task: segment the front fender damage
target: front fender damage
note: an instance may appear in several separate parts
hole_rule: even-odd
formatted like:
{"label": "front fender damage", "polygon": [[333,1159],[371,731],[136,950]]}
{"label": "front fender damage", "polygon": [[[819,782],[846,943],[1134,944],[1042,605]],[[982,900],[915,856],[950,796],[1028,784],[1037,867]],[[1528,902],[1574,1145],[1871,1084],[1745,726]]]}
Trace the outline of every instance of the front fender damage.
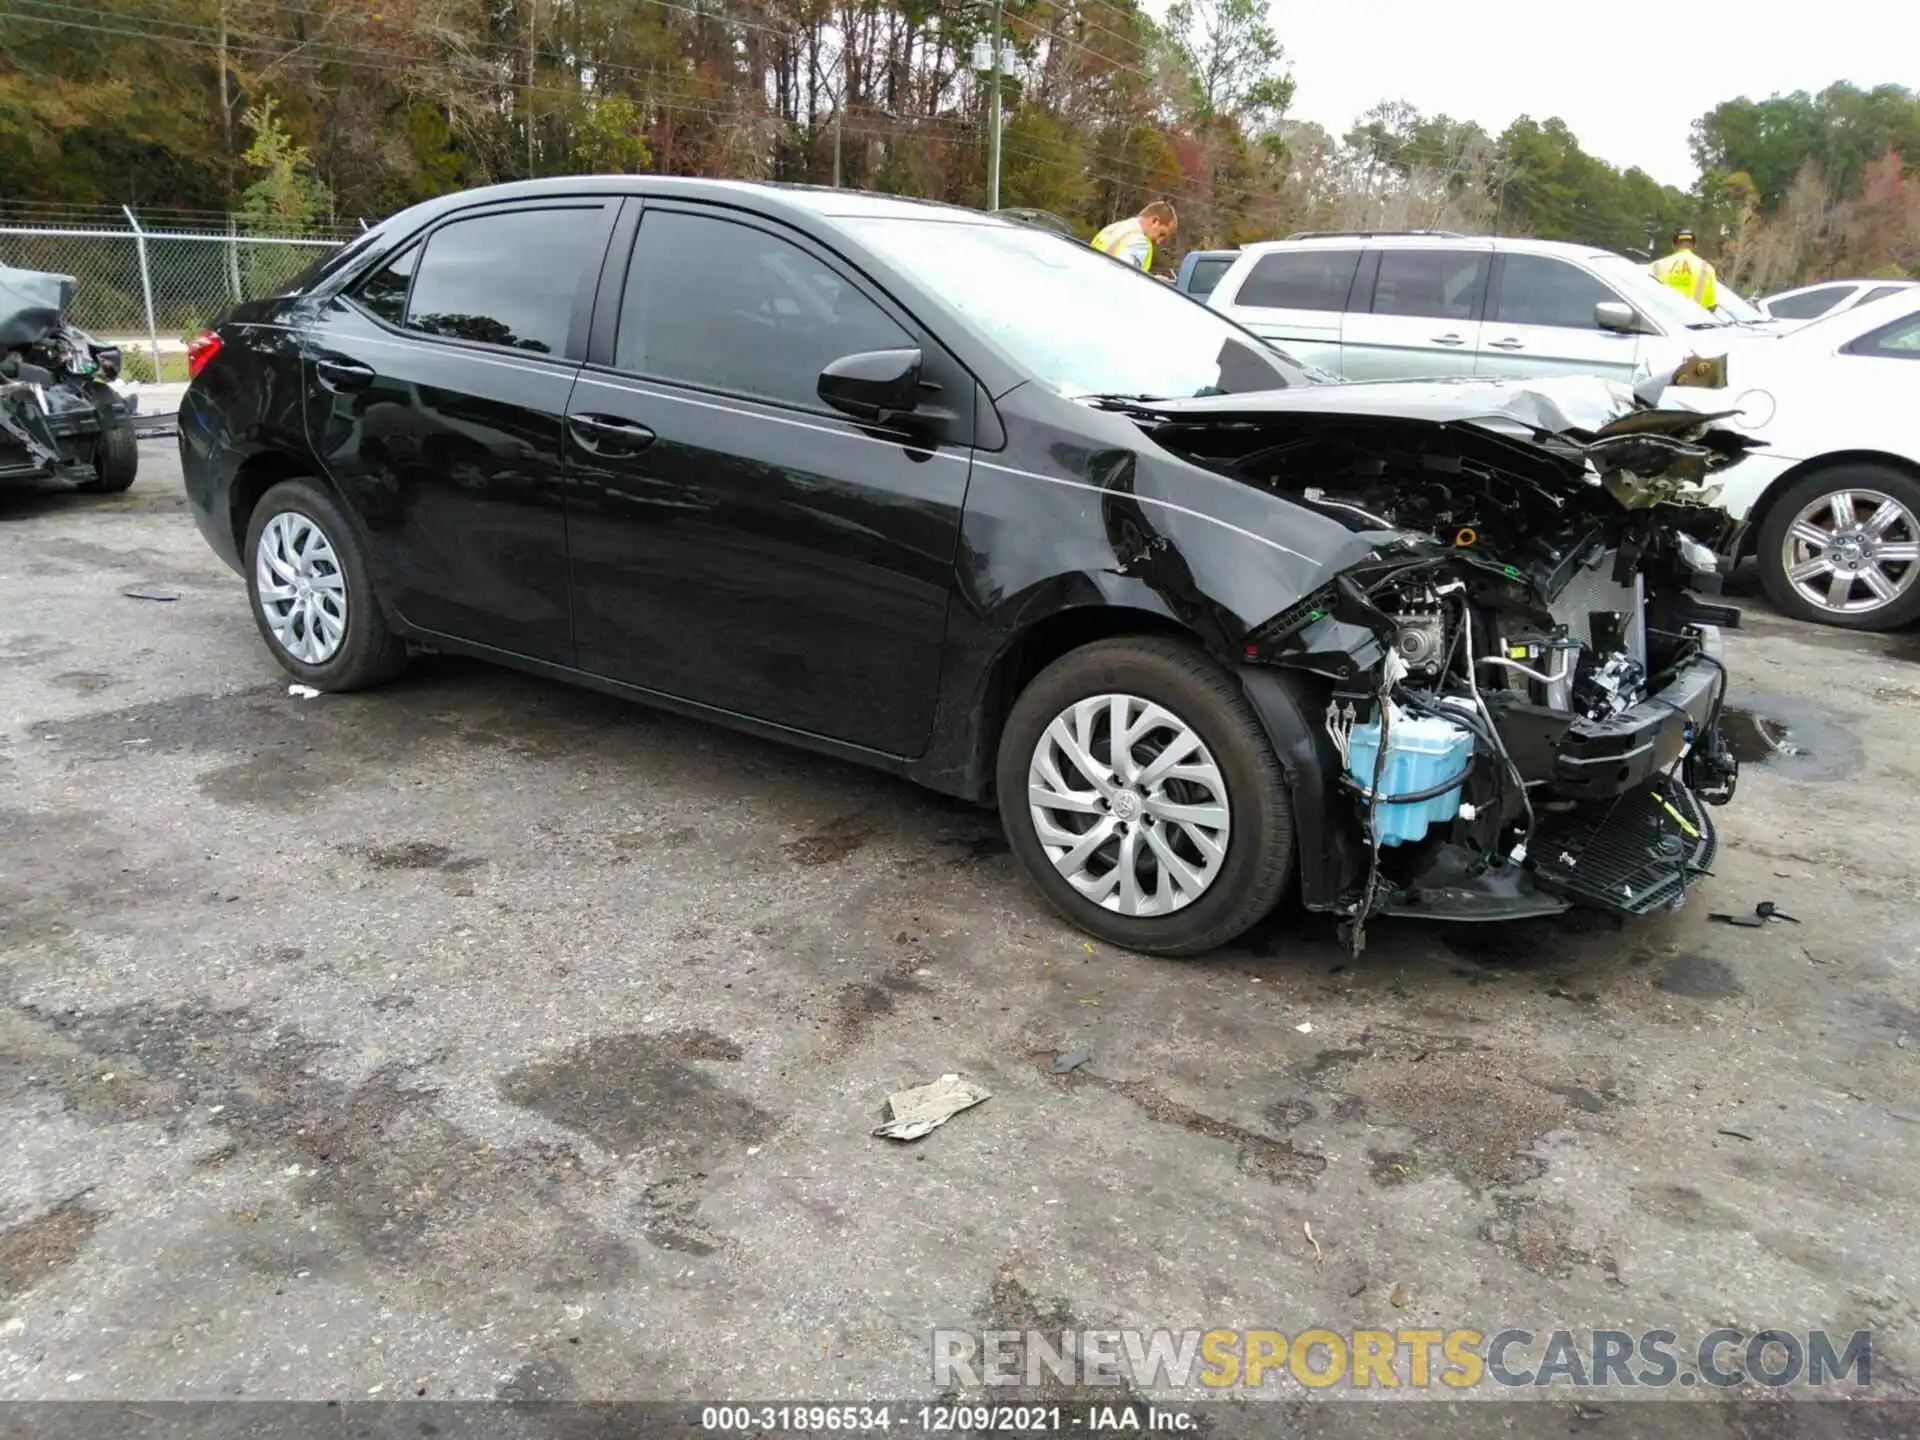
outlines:
{"label": "front fender damage", "polygon": [[[1182,619],[1235,664],[1285,766],[1300,832],[1302,901],[1340,915],[1349,944],[1361,947],[1368,918],[1381,914],[1470,921],[1555,913],[1577,903],[1635,916],[1678,904],[1710,866],[1718,843],[1706,807],[1731,798],[1738,769],[1718,729],[1727,684],[1717,633],[1739,615],[1719,602],[1713,548],[1730,522],[1714,504],[1713,474],[1753,443],[1698,412],[1656,409],[1616,387],[1576,387],[1571,405],[1550,390],[1427,387],[1397,403],[1385,387],[1351,386],[1306,393],[1307,404],[1244,396],[1134,408],[1134,419],[1162,448],[1338,526],[1364,546],[1252,621],[1208,605],[1192,559],[1153,544],[1151,519],[1116,501],[1113,512],[1134,565],[1165,593],[1199,597]],[[1343,408],[1337,391],[1365,392]]]}

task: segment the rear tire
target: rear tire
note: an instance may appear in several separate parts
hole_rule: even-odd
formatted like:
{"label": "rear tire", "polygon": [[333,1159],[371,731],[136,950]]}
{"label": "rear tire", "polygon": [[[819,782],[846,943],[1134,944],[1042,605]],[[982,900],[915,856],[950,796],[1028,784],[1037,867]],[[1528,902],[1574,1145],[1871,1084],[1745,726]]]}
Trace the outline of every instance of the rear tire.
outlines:
{"label": "rear tire", "polygon": [[[1044,897],[1070,922],[1096,937],[1138,952],[1164,956],[1195,956],[1230,941],[1268,914],[1285,891],[1293,860],[1293,821],[1284,776],[1262,726],[1233,678],[1193,644],[1158,636],[1099,641],[1064,655],[1040,673],[1015,701],[1000,742],[996,776],[999,809],[1011,847]],[[1120,747],[1111,744],[1116,714],[1132,737]]]}
{"label": "rear tire", "polygon": [[108,424],[99,437],[95,452],[95,478],[78,487],[86,493],[121,493],[128,489],[136,478],[139,458],[137,436],[131,420],[121,417]]}
{"label": "rear tire", "polygon": [[407,662],[406,644],[389,627],[373,588],[369,565],[356,533],[328,491],[312,480],[301,478],[277,483],[261,498],[250,517],[244,554],[249,599],[257,626],[276,660],[296,679],[321,691],[344,692],[380,684],[400,674]]}
{"label": "rear tire", "polygon": [[1760,579],[1772,605],[1786,615],[1819,624],[1864,631],[1896,629],[1920,617],[1920,484],[1908,473],[1881,464],[1834,464],[1799,478],[1773,500],[1755,546]]}

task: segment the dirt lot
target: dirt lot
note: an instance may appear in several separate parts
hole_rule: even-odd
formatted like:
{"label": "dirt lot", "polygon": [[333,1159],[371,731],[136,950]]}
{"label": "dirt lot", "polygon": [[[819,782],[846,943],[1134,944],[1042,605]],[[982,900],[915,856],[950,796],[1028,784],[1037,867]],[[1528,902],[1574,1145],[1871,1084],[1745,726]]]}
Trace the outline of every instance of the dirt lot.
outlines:
{"label": "dirt lot", "polygon": [[[1681,913],[1623,929],[1596,922],[1448,929],[1381,923],[1352,962],[1324,923],[1285,913],[1236,949],[1196,964],[1091,950],[1024,887],[990,817],[862,771],[476,664],[428,661],[394,689],[348,698],[292,699],[246,614],[243,589],[192,530],[166,441],[125,497],[0,493],[0,1398],[929,1396],[933,1327],[1553,1325],[1874,1329],[1877,1388],[1920,1375],[1920,1000],[1912,809],[1920,789],[1920,643],[1800,628],[1754,604],[1730,647],[1736,702],[1793,732],[1743,776],[1718,873]],[[884,1093],[949,1071],[983,1082],[994,1098],[912,1147],[869,1138]],[[1769,897],[1802,922],[1739,930],[1707,919]],[[1079,1046],[1095,1058],[1065,1079],[1048,1062]]]}

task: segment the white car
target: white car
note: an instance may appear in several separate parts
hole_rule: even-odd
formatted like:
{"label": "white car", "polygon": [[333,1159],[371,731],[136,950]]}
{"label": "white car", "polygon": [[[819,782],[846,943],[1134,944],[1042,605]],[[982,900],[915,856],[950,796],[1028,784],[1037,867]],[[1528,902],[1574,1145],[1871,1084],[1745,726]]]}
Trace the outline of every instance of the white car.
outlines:
{"label": "white car", "polygon": [[1920,285],[1815,320],[1789,334],[1734,348],[1724,359],[1724,389],[1670,388],[1667,393],[1699,408],[1737,412],[1728,422],[1766,443],[1717,476],[1723,506],[1747,523],[1744,542],[1755,556],[1768,597],[1784,613],[1811,621],[1860,630],[1886,630],[1920,618]]}
{"label": "white car", "polygon": [[1916,281],[1896,280],[1851,280],[1818,283],[1782,292],[1757,301],[1758,307],[1768,318],[1793,327],[1875,301],[1920,284]]}
{"label": "white car", "polygon": [[1298,359],[1350,380],[1475,376],[1499,378],[1591,373],[1628,383],[1671,369],[1690,355],[1719,353],[1740,344],[1768,340],[1764,331],[1706,311],[1690,298],[1652,278],[1644,264],[1586,245],[1512,237],[1360,233],[1323,235],[1245,245],[1207,296],[1206,303]]}

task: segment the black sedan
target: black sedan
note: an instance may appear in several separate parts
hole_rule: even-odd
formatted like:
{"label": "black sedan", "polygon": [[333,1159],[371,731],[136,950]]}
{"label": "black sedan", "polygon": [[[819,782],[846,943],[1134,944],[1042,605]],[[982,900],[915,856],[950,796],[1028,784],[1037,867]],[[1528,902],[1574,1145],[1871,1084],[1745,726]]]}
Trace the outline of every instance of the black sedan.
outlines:
{"label": "black sedan", "polygon": [[1714,830],[1698,800],[1725,800],[1735,776],[1717,727],[1723,690],[1712,546],[1727,521],[1700,484],[1746,444],[1690,410],[1663,410],[1603,382],[1327,385],[1231,322],[1063,237],[969,211],[860,194],[650,177],[540,180],[441,198],[391,217],[277,298],[240,307],[197,345],[179,430],[189,501],[206,540],[244,577],[260,634],[288,673],[326,691],[390,680],[414,650],[457,650],[863,761],[999,809],[1013,849],[1047,899],[1088,932],[1142,952],[1195,954],[1241,933],[1296,884],[1305,906],[1339,913],[1354,945],[1375,913],[1471,920],[1550,913],[1579,902],[1635,914],[1678,903],[1713,858]]}

